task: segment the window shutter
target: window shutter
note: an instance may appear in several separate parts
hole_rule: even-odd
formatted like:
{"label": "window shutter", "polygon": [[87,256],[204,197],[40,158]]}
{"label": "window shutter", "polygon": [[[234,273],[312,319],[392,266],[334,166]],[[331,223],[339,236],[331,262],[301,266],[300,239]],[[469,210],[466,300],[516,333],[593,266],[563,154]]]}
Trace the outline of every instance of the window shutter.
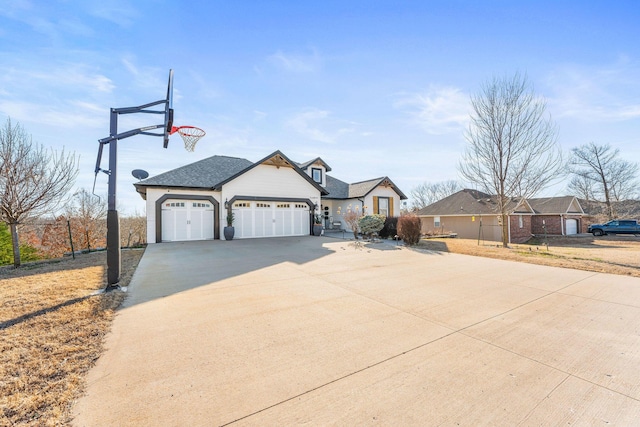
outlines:
{"label": "window shutter", "polygon": [[394,204],[393,197],[389,197],[389,216],[392,217],[394,216]]}
{"label": "window shutter", "polygon": [[378,214],[379,210],[378,209],[378,196],[373,196],[373,212],[374,214]]}

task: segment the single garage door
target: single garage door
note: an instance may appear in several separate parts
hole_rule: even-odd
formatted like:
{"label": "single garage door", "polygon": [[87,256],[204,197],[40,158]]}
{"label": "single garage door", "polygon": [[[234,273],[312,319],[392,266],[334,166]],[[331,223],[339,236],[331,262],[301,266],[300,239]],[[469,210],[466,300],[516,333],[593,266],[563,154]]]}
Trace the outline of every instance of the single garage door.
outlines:
{"label": "single garage door", "polygon": [[162,206],[162,242],[175,241],[204,240],[214,238],[214,207],[209,201],[187,200],[177,200],[167,199]]}
{"label": "single garage door", "polygon": [[235,217],[234,227],[235,231],[234,238],[252,238],[282,236],[298,236],[310,234],[309,209],[307,203],[279,201],[239,201],[234,202],[233,209]]}
{"label": "single garage door", "polygon": [[577,219],[567,219],[566,222],[566,234],[569,235],[573,235],[578,234],[578,223]]}

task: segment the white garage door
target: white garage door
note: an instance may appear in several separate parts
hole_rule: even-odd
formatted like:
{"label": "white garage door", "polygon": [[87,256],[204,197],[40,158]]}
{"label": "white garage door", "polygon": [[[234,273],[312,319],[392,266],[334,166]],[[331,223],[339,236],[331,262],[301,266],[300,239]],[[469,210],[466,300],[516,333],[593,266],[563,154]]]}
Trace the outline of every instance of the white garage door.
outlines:
{"label": "white garage door", "polygon": [[310,235],[309,208],[306,203],[261,201],[236,201],[233,206],[233,211],[235,215],[235,220],[234,224],[235,232],[234,238],[248,238],[282,236]]}
{"label": "white garage door", "polygon": [[162,206],[162,242],[175,241],[202,240],[214,238],[214,208],[210,201],[186,200],[167,199]]}
{"label": "white garage door", "polygon": [[578,234],[578,229],[577,224],[578,226],[578,221],[575,219],[567,219],[566,222],[566,234],[569,235],[573,235]]}

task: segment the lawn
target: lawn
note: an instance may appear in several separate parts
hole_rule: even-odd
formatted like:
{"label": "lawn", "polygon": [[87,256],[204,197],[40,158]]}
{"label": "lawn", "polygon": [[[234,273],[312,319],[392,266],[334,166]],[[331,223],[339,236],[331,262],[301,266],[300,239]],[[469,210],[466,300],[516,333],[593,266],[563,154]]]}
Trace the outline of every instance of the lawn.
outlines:
{"label": "lawn", "polygon": [[[27,264],[17,270],[10,267],[0,268],[0,396],[0,425],[59,425],[68,423],[72,402],[82,393],[85,373],[93,366],[103,350],[104,337],[109,330],[115,311],[126,295],[121,292],[95,293],[106,285],[106,252],[97,252],[66,259]],[[127,286],[144,250],[124,250],[122,254],[122,285]]]}
{"label": "lawn", "polygon": [[417,245],[418,250],[432,250],[517,261],[557,267],[569,268],[606,273],[640,277],[640,238],[633,236],[606,236],[600,237],[581,236],[577,237],[550,237],[546,240],[531,241],[527,244],[513,244],[508,248],[503,248],[499,242],[480,241],[473,239],[424,239]]}

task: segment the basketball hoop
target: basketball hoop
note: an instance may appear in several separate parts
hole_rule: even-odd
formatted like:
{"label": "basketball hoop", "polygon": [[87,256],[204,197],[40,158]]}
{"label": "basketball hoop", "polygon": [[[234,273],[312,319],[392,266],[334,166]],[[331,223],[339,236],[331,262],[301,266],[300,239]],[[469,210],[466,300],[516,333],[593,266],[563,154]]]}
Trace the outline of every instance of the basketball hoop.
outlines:
{"label": "basketball hoop", "polygon": [[194,151],[196,143],[207,133],[203,130],[193,126],[182,126],[178,127],[173,127],[171,133],[172,134],[178,132],[182,138],[184,142],[186,150],[192,152]]}

